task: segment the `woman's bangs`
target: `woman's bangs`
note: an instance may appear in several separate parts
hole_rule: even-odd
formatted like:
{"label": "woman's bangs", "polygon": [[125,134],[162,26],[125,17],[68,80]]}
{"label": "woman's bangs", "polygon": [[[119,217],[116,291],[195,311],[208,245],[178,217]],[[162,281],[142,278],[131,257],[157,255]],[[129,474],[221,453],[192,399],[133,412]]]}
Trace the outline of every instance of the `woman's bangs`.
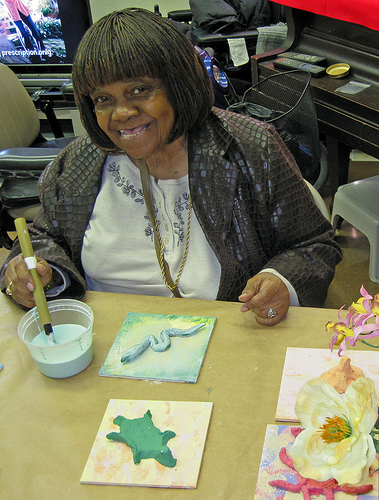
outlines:
{"label": "woman's bangs", "polygon": [[145,76],[156,78],[161,78],[162,74],[162,65],[154,58],[147,58],[146,55],[142,56],[143,52],[137,50],[133,47],[115,47],[113,43],[112,49],[108,50],[104,53],[91,54],[83,63],[79,78],[81,79],[82,87],[85,86],[88,94],[99,86],[103,86],[112,83]]}

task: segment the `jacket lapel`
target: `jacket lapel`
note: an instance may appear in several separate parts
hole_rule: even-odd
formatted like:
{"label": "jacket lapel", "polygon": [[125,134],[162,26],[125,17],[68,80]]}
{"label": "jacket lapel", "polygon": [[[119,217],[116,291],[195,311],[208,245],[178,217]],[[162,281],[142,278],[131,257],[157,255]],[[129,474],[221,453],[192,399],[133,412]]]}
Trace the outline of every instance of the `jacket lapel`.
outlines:
{"label": "jacket lapel", "polygon": [[189,152],[189,183],[195,211],[200,223],[205,225],[207,229],[206,233],[216,232],[224,240],[229,230],[233,209],[233,202],[238,180],[239,172],[234,153],[235,142],[228,128],[214,113],[212,118],[197,130],[190,133],[188,142]]}

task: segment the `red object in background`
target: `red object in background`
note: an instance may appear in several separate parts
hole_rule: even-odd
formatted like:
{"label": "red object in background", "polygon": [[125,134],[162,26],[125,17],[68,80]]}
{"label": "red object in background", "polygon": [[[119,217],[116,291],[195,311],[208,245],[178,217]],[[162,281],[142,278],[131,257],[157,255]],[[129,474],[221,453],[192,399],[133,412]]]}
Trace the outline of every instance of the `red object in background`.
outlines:
{"label": "red object in background", "polygon": [[374,30],[379,30],[379,4],[378,0],[292,0],[274,0],[276,3],[300,9],[306,11],[340,20],[365,26]]}

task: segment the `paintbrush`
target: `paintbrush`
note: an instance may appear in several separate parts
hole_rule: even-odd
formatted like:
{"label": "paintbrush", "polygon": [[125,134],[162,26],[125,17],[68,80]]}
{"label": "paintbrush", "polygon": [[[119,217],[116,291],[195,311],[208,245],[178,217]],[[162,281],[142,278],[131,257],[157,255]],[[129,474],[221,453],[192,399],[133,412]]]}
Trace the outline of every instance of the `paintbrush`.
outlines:
{"label": "paintbrush", "polygon": [[42,325],[47,336],[49,343],[55,343],[51,319],[47,304],[46,298],[39,274],[36,268],[37,260],[34,254],[34,251],[31,242],[30,237],[25,218],[15,218],[15,224],[24,260],[35,283],[35,288],[33,292],[36,305]]}

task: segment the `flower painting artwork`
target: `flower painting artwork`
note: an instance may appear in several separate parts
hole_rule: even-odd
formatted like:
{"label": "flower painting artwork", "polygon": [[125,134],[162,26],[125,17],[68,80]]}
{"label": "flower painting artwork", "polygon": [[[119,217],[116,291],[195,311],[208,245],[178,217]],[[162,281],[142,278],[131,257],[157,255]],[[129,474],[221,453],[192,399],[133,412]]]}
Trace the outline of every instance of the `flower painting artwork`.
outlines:
{"label": "flower painting artwork", "polygon": [[285,425],[269,425],[267,426],[258,479],[254,500],[375,500],[379,499],[378,482],[378,473],[374,471],[379,466],[376,458],[367,481],[357,486],[345,484],[340,485],[334,478],[322,482],[309,478],[304,477],[295,469],[290,453],[293,446],[302,430],[302,428]]}
{"label": "flower painting artwork", "polygon": [[360,292],[362,296],[354,303],[350,307],[348,313],[343,320],[341,313],[345,306],[341,307],[338,313],[338,322],[329,321],[326,325],[326,330],[333,332],[332,339],[329,346],[332,351],[334,345],[341,347],[338,352],[340,356],[342,351],[346,350],[348,345],[355,346],[358,340],[372,347],[378,348],[379,345],[374,345],[366,341],[379,336],[379,293],[372,297],[362,285]]}
{"label": "flower painting artwork", "polygon": [[[345,306],[338,311],[338,322],[328,321],[325,329],[333,335],[328,349],[318,349],[294,347],[287,347],[275,419],[284,422],[300,422],[300,428],[289,425],[267,425],[254,500],[310,500],[314,498],[329,500],[379,500],[379,416],[378,405],[379,383],[379,351],[372,349],[348,351],[348,355],[341,353],[359,342],[371,347],[379,347],[370,343],[372,339],[379,336],[379,293],[372,297],[362,285],[361,296],[357,301],[352,303],[345,317],[342,312]],[[339,346],[338,353],[333,346]]]}
{"label": "flower painting artwork", "polygon": [[367,378],[361,377],[351,383],[343,395],[339,394],[328,382],[320,378],[313,379],[303,386],[296,403],[295,411],[304,429],[298,436],[290,450],[289,454],[297,471],[303,476],[322,482],[333,478],[340,484],[358,485],[364,483],[368,479],[370,468],[375,460],[376,452],[374,439],[371,433],[378,418],[378,401],[373,381]]}
{"label": "flower painting artwork", "polygon": [[326,379],[314,378],[304,385],[299,394],[295,407],[297,416],[302,426],[298,428],[287,426],[268,426],[267,430],[255,500],[271,499],[292,500],[299,492],[305,500],[311,500],[312,495],[330,500],[347,498],[370,499],[378,498],[377,453],[379,446],[376,436],[378,431],[375,427],[378,423],[378,399],[373,381],[363,376],[350,383],[345,392],[341,395]]}
{"label": "flower painting artwork", "polygon": [[[339,357],[336,349],[332,351],[326,345],[325,349],[302,348],[288,347],[286,353],[283,369],[282,378],[276,409],[275,420],[288,423],[292,422],[296,425],[298,425],[299,420],[295,412],[295,406],[299,393],[304,385],[312,379],[321,377],[322,375],[334,370],[339,366],[345,357],[349,358],[352,366],[359,368],[363,368],[364,375],[374,381],[377,395],[379,392],[379,350],[367,348],[367,350],[348,350],[345,356]],[[320,324],[321,335],[323,335],[322,329],[324,325]],[[327,345],[328,339],[325,340]]]}

